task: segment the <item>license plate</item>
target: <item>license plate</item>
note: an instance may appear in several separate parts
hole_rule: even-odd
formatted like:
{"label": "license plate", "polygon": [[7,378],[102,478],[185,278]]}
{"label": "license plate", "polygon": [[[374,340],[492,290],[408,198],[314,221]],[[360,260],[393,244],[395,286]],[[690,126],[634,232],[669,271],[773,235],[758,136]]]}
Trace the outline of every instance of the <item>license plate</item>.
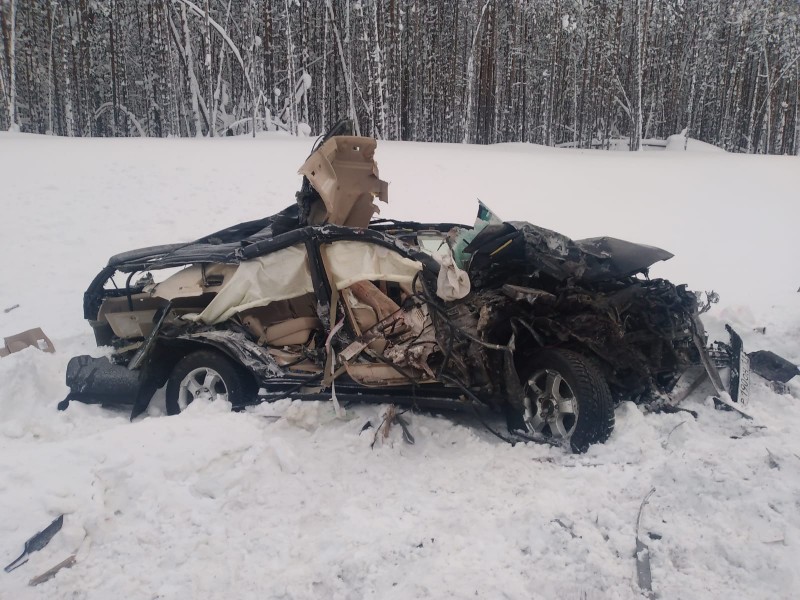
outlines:
{"label": "license plate", "polygon": [[743,405],[747,405],[749,401],[750,375],[751,371],[749,357],[743,347],[743,343],[741,337],[728,325],[725,326],[731,338],[731,348],[733,352],[731,363],[730,392],[733,400]]}

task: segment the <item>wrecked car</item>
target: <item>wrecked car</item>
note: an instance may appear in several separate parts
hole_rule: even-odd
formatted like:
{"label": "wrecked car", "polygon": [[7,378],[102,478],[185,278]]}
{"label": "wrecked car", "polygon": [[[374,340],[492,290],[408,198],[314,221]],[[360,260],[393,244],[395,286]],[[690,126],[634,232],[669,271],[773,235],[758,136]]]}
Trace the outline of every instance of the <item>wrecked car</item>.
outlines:
{"label": "wrecked car", "polygon": [[[285,398],[355,402],[390,403],[437,410],[463,406],[486,406],[506,415],[509,431],[528,439],[568,444],[577,453],[608,438],[614,426],[614,407],[619,400],[652,401],[666,399],[687,367],[704,365],[716,384],[720,352],[710,355],[700,320],[697,294],[663,279],[648,279],[648,267],[673,256],[665,250],[606,237],[576,241],[530,223],[501,220],[481,203],[475,226],[376,219],[376,200],[387,202],[387,184],[378,177],[374,139],[353,136],[344,121],[320,140],[300,170],[304,181],[294,204],[275,215],[230,227],[192,242],[144,248],[113,256],[84,293],[84,315],[93,329],[98,345],[112,347],[109,357],[76,356],[69,362],[66,379],[70,392],[59,408],[74,400],[91,403],[132,405],[131,419],[145,411],[156,389],[166,386],[166,411],[176,415],[195,399],[227,400],[234,408]],[[746,389],[746,368],[732,351],[727,364],[734,364],[734,400]]]}

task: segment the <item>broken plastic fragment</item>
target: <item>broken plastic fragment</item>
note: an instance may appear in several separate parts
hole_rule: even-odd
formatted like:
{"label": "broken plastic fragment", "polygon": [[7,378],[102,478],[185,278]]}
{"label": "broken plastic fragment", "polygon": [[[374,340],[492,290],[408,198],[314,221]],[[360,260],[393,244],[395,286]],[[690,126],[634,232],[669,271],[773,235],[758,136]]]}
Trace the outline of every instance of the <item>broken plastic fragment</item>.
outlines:
{"label": "broken plastic fragment", "polygon": [[800,373],[798,366],[771,351],[759,350],[749,354],[751,370],[769,381],[785,383]]}
{"label": "broken plastic fragment", "polygon": [[51,353],[55,352],[55,348],[50,340],[40,328],[34,328],[9,337],[5,338],[2,346],[0,346],[0,358],[7,356],[10,354],[18,352],[28,347],[35,347],[44,352]]}
{"label": "broken plastic fragment", "polygon": [[478,200],[479,207],[473,229],[459,228],[452,232],[454,237],[453,250],[453,255],[455,263],[460,269],[466,269],[468,265],[471,254],[465,249],[479,233],[488,225],[500,225],[504,221],[499,217],[480,200]]}
{"label": "broken plastic fragment", "polygon": [[4,568],[5,572],[10,572],[27,562],[29,555],[44,548],[58,532],[62,528],[64,515],[61,515],[43,530],[37,533],[25,542],[24,549],[20,556]]}

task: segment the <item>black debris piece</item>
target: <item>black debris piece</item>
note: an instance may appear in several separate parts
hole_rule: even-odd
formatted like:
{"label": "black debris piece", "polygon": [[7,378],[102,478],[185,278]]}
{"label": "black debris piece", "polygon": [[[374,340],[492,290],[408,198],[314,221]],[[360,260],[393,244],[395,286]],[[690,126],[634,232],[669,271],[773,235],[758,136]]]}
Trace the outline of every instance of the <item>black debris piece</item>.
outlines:
{"label": "black debris piece", "polygon": [[12,571],[27,562],[30,554],[44,548],[61,529],[63,525],[63,515],[62,514],[43,530],[37,533],[25,542],[23,553],[3,569],[8,573]]}
{"label": "black debris piece", "polygon": [[771,351],[765,350],[759,350],[749,354],[751,370],[762,377],[770,381],[777,381],[783,383],[787,382],[799,373],[798,366]]}

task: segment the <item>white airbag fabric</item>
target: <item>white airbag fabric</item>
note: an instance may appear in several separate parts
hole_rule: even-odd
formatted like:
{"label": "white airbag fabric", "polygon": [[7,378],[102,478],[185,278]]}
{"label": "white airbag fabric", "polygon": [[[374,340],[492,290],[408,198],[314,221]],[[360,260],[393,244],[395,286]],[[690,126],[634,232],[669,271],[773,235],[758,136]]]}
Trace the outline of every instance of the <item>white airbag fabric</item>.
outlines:
{"label": "white airbag fabric", "polygon": [[359,281],[387,281],[410,284],[417,272],[421,270],[423,266],[420,262],[403,257],[399,253],[378,245],[365,242],[353,241],[339,241],[325,246],[323,251],[326,252],[327,265],[331,272],[330,276],[339,291]]}
{"label": "white airbag fabric", "polygon": [[445,245],[437,251],[433,253],[433,257],[440,263],[440,269],[437,281],[437,289],[436,293],[439,298],[446,301],[452,301],[461,299],[467,296],[471,290],[471,283],[467,273],[461,269],[456,265],[451,251],[449,247]]}
{"label": "white airbag fabric", "polygon": [[265,306],[275,301],[291,299],[314,291],[304,245],[297,245],[241,263],[236,271],[198,318],[208,324],[219,323],[246,309]]}

